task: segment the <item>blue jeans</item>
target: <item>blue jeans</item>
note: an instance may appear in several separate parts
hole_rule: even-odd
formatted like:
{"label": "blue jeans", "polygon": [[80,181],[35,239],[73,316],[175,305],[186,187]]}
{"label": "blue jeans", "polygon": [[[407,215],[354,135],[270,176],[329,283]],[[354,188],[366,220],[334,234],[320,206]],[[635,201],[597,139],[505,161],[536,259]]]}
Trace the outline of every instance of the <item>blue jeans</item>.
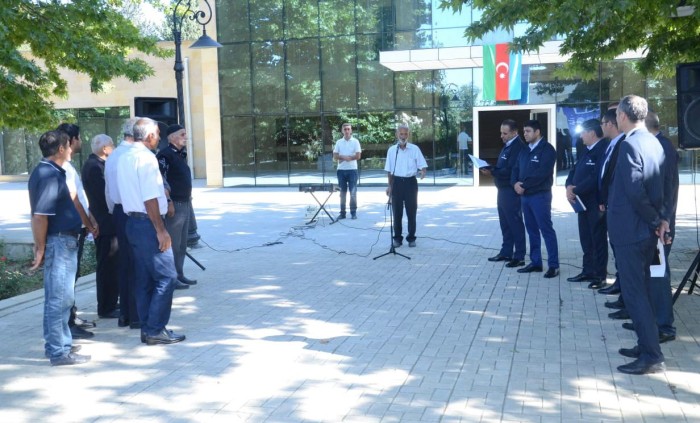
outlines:
{"label": "blue jeans", "polygon": [[155,336],[163,330],[168,322],[170,317],[176,274],[172,248],[162,253],[159,249],[159,244],[154,226],[148,218],[142,218],[128,217],[126,224],[126,231],[129,243],[133,249],[136,304],[141,323],[141,330],[148,336]]}
{"label": "blue jeans", "polygon": [[72,343],[72,338],[68,322],[75,295],[74,286],[77,267],[78,241],[76,237],[65,235],[50,235],[47,237],[44,258],[44,287],[45,295],[43,325],[45,344],[45,351],[50,358],[56,358],[69,354]]}
{"label": "blue jeans", "polygon": [[340,215],[345,216],[346,214],[346,201],[348,190],[350,193],[350,211],[352,215],[356,215],[357,205],[357,196],[356,198],[358,174],[357,170],[353,169],[351,170],[338,170],[337,172],[338,184],[340,188]]}

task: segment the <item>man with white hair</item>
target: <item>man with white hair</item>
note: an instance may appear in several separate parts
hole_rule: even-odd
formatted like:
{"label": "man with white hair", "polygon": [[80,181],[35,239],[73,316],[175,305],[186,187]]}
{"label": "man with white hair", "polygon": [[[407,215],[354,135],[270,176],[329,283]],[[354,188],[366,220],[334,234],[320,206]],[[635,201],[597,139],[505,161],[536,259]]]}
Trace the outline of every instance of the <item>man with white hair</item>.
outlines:
{"label": "man with white hair", "polygon": [[117,325],[121,327],[129,326],[136,329],[140,328],[140,322],[136,307],[133,286],[134,273],[132,252],[126,234],[125,228],[127,217],[123,210],[121,198],[119,194],[117,174],[117,166],[121,156],[130,150],[133,145],[133,127],[139,118],[135,117],[126,120],[123,125],[122,132],[124,138],[108,158],[105,164],[105,188],[107,205],[113,216],[118,244],[118,258],[119,268],[118,273],[120,305],[120,314]]}
{"label": "man with white hair", "polygon": [[119,318],[118,301],[119,287],[118,283],[117,270],[118,261],[116,231],[112,216],[109,212],[106,199],[104,170],[107,157],[112,153],[114,146],[112,138],[105,134],[97,134],[91,141],[92,152],[84,164],[81,175],[84,187],[89,203],[89,209],[91,214],[96,220],[100,229],[99,235],[95,239],[97,268],[96,269],[96,281],[97,313],[100,318]]}

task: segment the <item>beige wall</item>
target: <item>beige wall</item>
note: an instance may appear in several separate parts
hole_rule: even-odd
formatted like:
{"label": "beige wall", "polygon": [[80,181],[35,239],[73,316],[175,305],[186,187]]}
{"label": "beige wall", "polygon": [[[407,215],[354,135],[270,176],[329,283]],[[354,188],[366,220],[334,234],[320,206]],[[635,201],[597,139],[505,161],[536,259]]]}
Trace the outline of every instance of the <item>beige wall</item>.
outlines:
{"label": "beige wall", "polygon": [[[217,53],[215,49],[189,49],[190,41],[184,41],[182,47],[183,62],[187,59],[188,74],[183,81],[189,84],[184,89],[189,91],[189,105],[185,102],[185,115],[190,110],[191,126],[188,130],[192,143],[193,171],[195,178],[206,178],[207,186],[223,186],[219,97]],[[163,59],[134,54],[147,62],[154,69],[154,75],[138,83],[133,83],[125,78],[118,78],[110,82],[102,93],[90,93],[90,82],[87,76],[66,70],[62,73],[68,84],[69,97],[52,99],[57,109],[129,106],[133,117],[134,113],[134,97],[176,97],[176,89],[174,70],[174,57]],[[173,42],[161,42],[161,48],[174,49]],[[215,34],[214,19],[207,27],[208,33]]]}

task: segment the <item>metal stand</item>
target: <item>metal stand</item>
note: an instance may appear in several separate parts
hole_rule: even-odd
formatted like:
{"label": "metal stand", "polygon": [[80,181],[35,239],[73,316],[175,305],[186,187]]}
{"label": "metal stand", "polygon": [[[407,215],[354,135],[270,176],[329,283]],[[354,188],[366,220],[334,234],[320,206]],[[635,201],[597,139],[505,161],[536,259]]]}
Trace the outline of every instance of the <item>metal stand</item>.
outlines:
{"label": "metal stand", "polygon": [[694,289],[697,285],[697,281],[700,271],[700,252],[698,252],[696,256],[675,292],[672,300],[674,304],[688,281],[691,280],[691,284],[688,293],[690,295],[692,294]]}
{"label": "metal stand", "polygon": [[332,217],[325,207],[327,202],[335,191],[332,187],[326,199],[322,202],[316,197],[313,191],[308,191],[316,201],[319,206],[319,208],[310,220],[306,224],[310,224],[315,221],[320,212],[324,211],[331,221],[331,224],[336,223],[337,220]]}
{"label": "metal stand", "polygon": [[[380,255],[373,258],[373,260],[383,257],[390,254],[397,255],[405,258],[410,260],[412,258],[407,256],[400,253],[397,253],[395,248],[393,244],[394,240],[394,236],[393,213],[393,205],[391,199],[391,194],[387,203],[387,207],[390,211],[390,237],[391,235],[390,242],[391,240],[390,246],[390,250],[386,253]],[[392,194],[393,192],[393,179],[392,181]]]}
{"label": "metal stand", "polygon": [[192,256],[187,252],[185,252],[186,256],[196,264],[200,269],[205,270],[206,270],[206,268]]}

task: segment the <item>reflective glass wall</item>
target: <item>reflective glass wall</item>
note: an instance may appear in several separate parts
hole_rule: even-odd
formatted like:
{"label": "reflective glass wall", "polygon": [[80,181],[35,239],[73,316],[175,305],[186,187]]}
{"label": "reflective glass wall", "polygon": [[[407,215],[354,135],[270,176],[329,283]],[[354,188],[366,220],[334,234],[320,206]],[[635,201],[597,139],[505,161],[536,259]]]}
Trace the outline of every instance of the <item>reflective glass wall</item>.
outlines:
{"label": "reflective glass wall", "polygon": [[[363,149],[360,173],[360,184],[385,184],[384,162],[387,149],[394,139],[393,129],[397,121],[409,122],[414,142],[420,147],[429,164],[429,183],[472,185],[472,175],[461,166],[456,139],[461,127],[472,137],[472,107],[495,105],[482,99],[482,68],[407,72],[393,72],[379,64],[379,51],[460,46],[467,44],[462,37],[464,26],[480,16],[467,9],[460,16],[438,9],[438,0],[218,0],[217,4],[218,40],[224,47],[219,50],[219,76],[221,104],[224,186],[256,186],[335,182],[335,173],[332,152],[335,141],[341,137],[340,124],[350,121]],[[609,103],[630,92],[647,96],[660,117],[666,133],[676,142],[675,81],[649,81],[639,76],[630,62],[613,62],[600,65],[598,78],[590,81],[557,79],[552,75],[556,65],[525,66],[522,73],[529,78],[527,104],[558,104],[557,129],[572,139],[563,137],[559,170],[563,176],[575,157],[576,135],[568,123],[593,112],[599,116]],[[508,41],[523,30],[518,27],[512,32],[493,32],[474,44],[489,44]]]}

